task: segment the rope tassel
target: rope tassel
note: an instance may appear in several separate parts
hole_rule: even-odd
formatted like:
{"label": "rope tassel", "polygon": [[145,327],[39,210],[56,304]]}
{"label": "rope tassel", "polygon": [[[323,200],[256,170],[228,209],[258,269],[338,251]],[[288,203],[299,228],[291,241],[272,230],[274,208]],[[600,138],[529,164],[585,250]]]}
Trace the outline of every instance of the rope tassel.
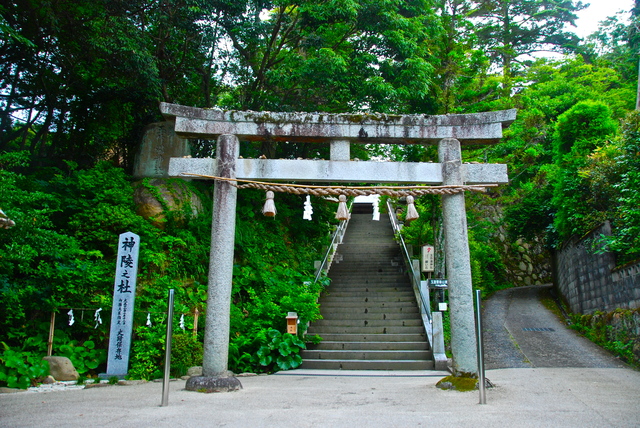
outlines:
{"label": "rope tassel", "polygon": [[266,194],[266,199],[265,204],[262,211],[263,214],[268,217],[273,217],[275,216],[277,212],[274,201],[274,192],[272,191],[267,191]]}
{"label": "rope tassel", "polygon": [[408,224],[412,221],[420,217],[415,207],[414,202],[414,197],[412,196],[407,196],[406,200],[407,202],[407,208],[405,218],[405,222]]}
{"label": "rope tassel", "polygon": [[348,210],[346,204],[346,196],[344,195],[340,195],[339,198],[339,204],[337,212],[335,218],[341,221],[349,219],[349,215]]}

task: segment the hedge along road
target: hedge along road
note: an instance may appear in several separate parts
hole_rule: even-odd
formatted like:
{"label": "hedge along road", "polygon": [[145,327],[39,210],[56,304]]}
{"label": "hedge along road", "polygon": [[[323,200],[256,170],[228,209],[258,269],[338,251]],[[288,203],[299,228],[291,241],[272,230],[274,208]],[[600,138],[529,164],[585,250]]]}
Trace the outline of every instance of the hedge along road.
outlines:
{"label": "hedge along road", "polygon": [[619,359],[569,328],[552,312],[541,303],[541,298],[551,289],[549,285],[514,288],[498,291],[483,303],[483,324],[485,351],[485,369],[549,367],[547,368],[618,368],[627,367]]}

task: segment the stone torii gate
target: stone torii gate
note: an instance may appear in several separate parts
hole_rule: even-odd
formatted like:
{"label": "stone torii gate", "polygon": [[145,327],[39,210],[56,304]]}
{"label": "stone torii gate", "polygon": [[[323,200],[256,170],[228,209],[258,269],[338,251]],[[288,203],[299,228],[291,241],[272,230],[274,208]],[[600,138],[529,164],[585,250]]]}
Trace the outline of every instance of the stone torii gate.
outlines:
{"label": "stone torii gate", "polygon": [[[164,118],[175,123],[175,133],[184,138],[217,139],[216,158],[171,158],[169,175],[193,174],[235,179],[278,181],[398,183],[436,185],[480,185],[508,183],[506,164],[461,164],[461,144],[496,144],[502,136],[502,130],[515,120],[516,110],[510,110],[470,114],[433,116],[419,115],[290,113],[224,111],[161,103],[160,108]],[[190,378],[186,389],[197,390],[233,390],[241,387],[240,382],[228,373],[229,322],[235,226],[237,189],[226,181],[216,181],[214,188],[214,206],[204,347],[203,376]],[[477,373],[475,326],[464,192],[442,196],[447,277],[449,288],[453,369],[455,374]],[[239,159],[239,140],[283,142],[330,142],[330,160]],[[352,143],[422,144],[438,144],[439,163],[350,161],[350,147]]]}

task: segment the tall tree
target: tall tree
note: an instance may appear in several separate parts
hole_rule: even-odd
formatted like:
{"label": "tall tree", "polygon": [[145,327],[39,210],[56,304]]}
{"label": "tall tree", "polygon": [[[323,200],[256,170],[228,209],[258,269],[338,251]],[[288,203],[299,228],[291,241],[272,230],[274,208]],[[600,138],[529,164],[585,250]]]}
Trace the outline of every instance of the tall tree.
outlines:
{"label": "tall tree", "polygon": [[0,150],[27,149],[34,157],[55,161],[64,158],[91,165],[97,159],[108,157],[119,159],[130,165],[143,128],[148,123],[158,119],[157,103],[162,100],[190,102],[197,97],[204,57],[198,23],[203,14],[195,0],[157,1],[19,0],[7,4],[1,11],[5,24],[13,30],[13,36],[0,40],[0,115]]}
{"label": "tall tree", "polygon": [[476,33],[481,43],[486,49],[496,65],[502,68],[504,92],[508,95],[511,89],[511,81],[521,56],[543,51],[551,51],[565,53],[570,52],[578,46],[578,39],[576,35],[565,30],[566,24],[575,25],[576,13],[588,6],[579,1],[573,0],[474,0],[474,7],[470,16],[478,19],[476,26]]}
{"label": "tall tree", "polygon": [[267,2],[251,0],[242,2],[216,2],[221,13],[220,20],[233,47],[235,79],[238,85],[233,94],[233,107],[249,109],[321,111],[336,112],[362,110],[407,112],[433,110],[433,100],[429,94],[434,75],[433,59],[429,53],[430,31],[428,23],[437,21],[432,0],[336,0],[291,2],[287,1]]}

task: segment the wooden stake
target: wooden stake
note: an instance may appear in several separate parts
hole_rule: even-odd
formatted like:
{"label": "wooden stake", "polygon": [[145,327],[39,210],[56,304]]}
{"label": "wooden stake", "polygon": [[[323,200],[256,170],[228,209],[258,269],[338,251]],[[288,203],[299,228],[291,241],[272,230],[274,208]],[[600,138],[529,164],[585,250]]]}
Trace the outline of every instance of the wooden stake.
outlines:
{"label": "wooden stake", "polygon": [[51,313],[50,326],[47,351],[47,356],[52,356],[52,350],[54,334],[55,324],[55,313],[53,310]]}
{"label": "wooden stake", "polygon": [[198,327],[198,321],[199,315],[200,313],[198,309],[196,308],[194,312],[193,332],[193,338],[197,337]]}

